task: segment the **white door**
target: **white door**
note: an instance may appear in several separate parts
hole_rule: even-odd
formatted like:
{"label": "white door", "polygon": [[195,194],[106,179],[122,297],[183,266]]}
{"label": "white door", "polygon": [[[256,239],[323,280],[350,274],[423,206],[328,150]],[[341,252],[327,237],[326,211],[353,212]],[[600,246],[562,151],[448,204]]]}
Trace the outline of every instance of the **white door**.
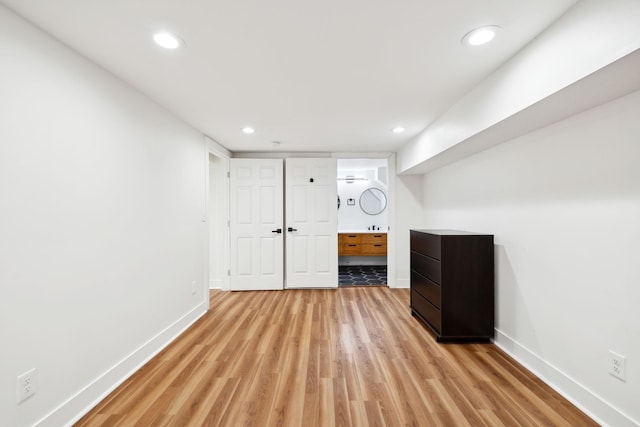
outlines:
{"label": "white door", "polygon": [[286,288],[337,288],[338,284],[337,219],[337,159],[322,158],[318,159],[286,159],[286,242]]}
{"label": "white door", "polygon": [[281,159],[230,159],[230,249],[231,253],[230,290],[283,290],[283,164]]}

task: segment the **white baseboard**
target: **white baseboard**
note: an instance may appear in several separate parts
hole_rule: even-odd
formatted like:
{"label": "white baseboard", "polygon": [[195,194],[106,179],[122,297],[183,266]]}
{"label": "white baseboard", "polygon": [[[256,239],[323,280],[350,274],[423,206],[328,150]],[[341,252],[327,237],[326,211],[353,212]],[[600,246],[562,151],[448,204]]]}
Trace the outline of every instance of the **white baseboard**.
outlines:
{"label": "white baseboard", "polygon": [[230,290],[228,280],[222,279],[217,279],[213,280],[209,280],[209,289],[228,291]]}
{"label": "white baseboard", "polygon": [[396,278],[395,284],[394,288],[410,288],[410,279],[402,279]]}
{"label": "white baseboard", "polygon": [[623,427],[640,427],[640,423],[620,411],[604,400],[595,393],[584,386],[559,369],[543,359],[521,344],[506,334],[496,329],[496,336],[494,342],[497,346],[569,401],[602,426]]}
{"label": "white baseboard", "polygon": [[76,422],[127,379],[180,335],[204,314],[208,311],[205,302],[201,302],[187,313],[141,346],[110,369],[40,420],[35,425],[39,427],[49,427],[70,426]]}

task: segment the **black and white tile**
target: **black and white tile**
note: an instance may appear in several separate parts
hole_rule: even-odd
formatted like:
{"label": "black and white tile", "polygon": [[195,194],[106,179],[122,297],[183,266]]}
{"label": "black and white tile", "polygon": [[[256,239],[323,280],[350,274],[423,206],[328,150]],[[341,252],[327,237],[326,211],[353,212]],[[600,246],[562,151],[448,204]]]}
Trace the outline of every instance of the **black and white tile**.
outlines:
{"label": "black and white tile", "polygon": [[347,265],[339,266],[339,287],[356,286],[387,286],[387,266],[369,266]]}

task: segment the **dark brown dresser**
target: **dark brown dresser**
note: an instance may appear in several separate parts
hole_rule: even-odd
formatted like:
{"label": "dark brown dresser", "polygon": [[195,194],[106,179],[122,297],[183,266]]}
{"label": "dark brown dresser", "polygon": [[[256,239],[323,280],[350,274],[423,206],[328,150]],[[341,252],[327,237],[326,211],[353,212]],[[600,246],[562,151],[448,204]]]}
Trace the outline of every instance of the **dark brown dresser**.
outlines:
{"label": "dark brown dresser", "polygon": [[437,341],[486,341],[492,339],[494,332],[494,258],[493,235],[481,234],[451,230],[410,230],[411,261],[411,312],[435,332]]}

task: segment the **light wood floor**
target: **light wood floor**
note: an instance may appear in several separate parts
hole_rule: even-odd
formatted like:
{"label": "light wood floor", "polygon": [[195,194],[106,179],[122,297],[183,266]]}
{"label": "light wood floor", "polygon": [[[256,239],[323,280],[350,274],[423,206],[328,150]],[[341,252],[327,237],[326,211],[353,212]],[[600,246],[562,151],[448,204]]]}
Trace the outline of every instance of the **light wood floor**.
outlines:
{"label": "light wood floor", "polygon": [[491,344],[436,344],[431,333],[410,315],[408,290],[377,287],[331,290],[299,290],[255,292],[211,292],[211,311],[83,418],[77,426],[202,426],[573,426],[593,426],[598,425]]}

